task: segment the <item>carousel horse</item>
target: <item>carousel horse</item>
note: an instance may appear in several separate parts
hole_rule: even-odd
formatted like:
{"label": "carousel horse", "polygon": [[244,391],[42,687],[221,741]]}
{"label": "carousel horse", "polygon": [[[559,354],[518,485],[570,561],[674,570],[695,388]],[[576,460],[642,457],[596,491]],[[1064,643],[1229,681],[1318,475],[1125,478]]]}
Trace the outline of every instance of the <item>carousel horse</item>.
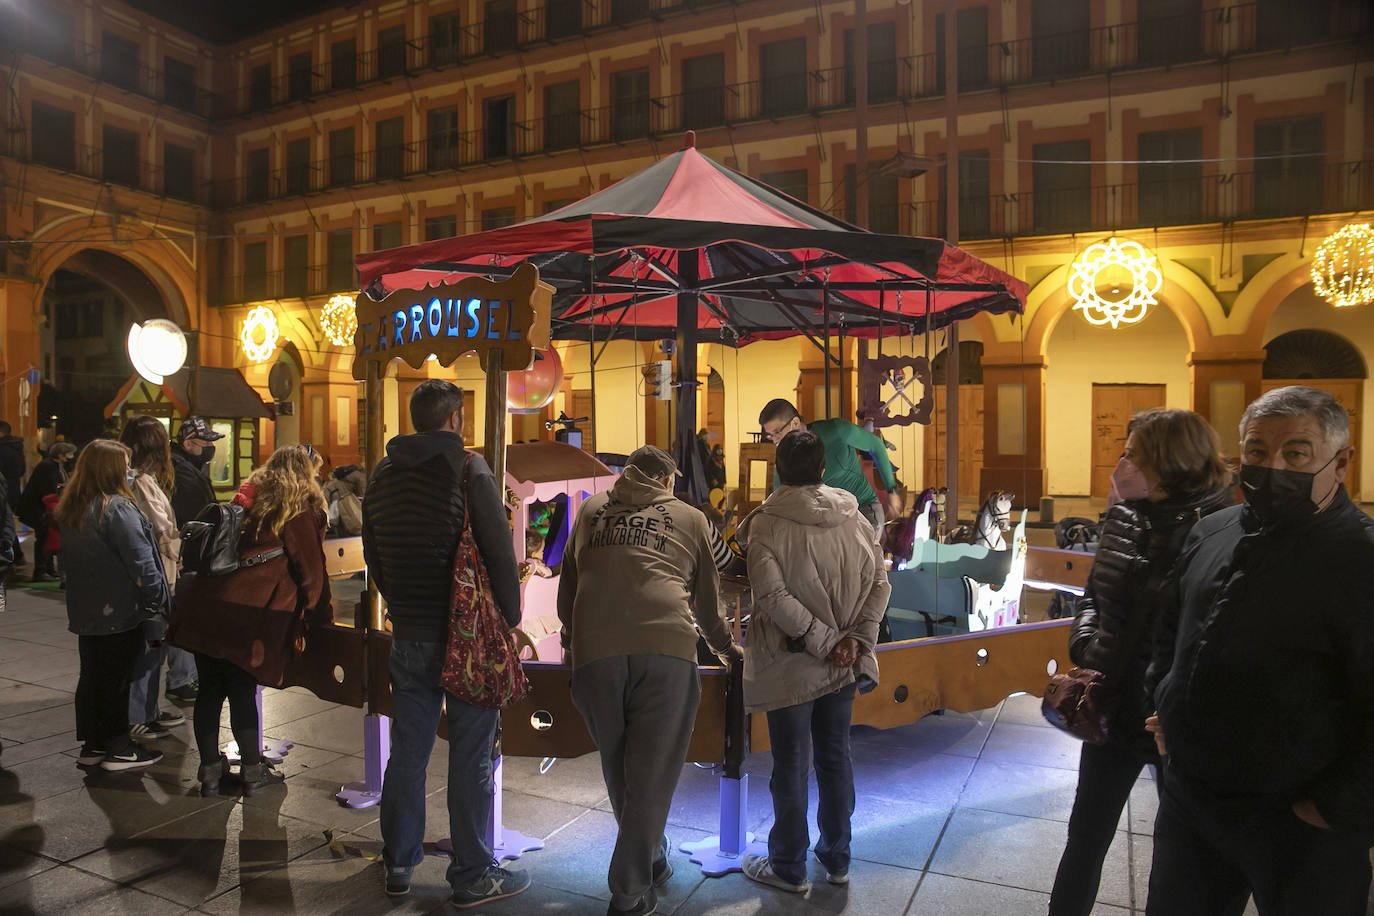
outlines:
{"label": "carousel horse", "polygon": [[892,520],[885,525],[882,538],[882,547],[885,553],[896,560],[910,557],[914,543],[917,521],[929,507],[928,525],[932,531],[938,532],[942,526],[946,489],[941,488],[928,487],[919,494],[906,517]]}
{"label": "carousel horse", "polygon": [[979,510],[975,523],[972,527],[961,526],[950,533],[946,543],[965,543],[986,547],[992,550],[1006,550],[1006,543],[1002,533],[1011,530],[1010,513],[1015,494],[1006,491],[996,490],[991,492]]}

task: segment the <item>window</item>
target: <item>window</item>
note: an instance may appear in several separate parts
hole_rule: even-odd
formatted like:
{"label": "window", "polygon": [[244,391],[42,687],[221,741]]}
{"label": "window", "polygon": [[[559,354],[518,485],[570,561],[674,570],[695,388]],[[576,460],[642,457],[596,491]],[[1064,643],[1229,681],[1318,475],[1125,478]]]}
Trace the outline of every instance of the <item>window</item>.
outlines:
{"label": "window", "polygon": [[442,66],[456,63],[460,58],[461,28],[459,14],[454,13],[431,17],[430,25],[429,65],[434,66]]}
{"label": "window", "polygon": [[376,161],[375,180],[385,180],[400,178],[404,172],[404,118],[399,116],[377,122],[375,132],[375,151]]}
{"label": "window", "polygon": [[1202,129],[1183,130],[1141,133],[1138,138],[1138,157],[1143,162],[1138,166],[1139,189],[1139,220],[1142,225],[1155,226],[1199,221],[1201,217],[1202,164],[1197,161],[1202,155]]}
{"label": "window", "polygon": [[725,77],[724,54],[717,53],[687,58],[682,62],[682,112],[684,129],[696,129],[722,125],[725,121],[724,95]]}
{"label": "window", "polygon": [[581,9],[583,0],[545,0],[544,11],[546,17],[545,32],[546,37],[551,39],[571,36],[581,31]]}
{"label": "window", "polygon": [[1204,56],[1202,0],[1154,0],[1138,5],[1137,44],[1137,64],[1148,67],[1164,66],[1179,62],[1196,60]]}
{"label": "window", "polygon": [[544,87],[544,149],[549,150],[565,149],[578,146],[580,140],[580,85],[577,79]]}
{"label": "window", "polygon": [[1255,216],[1277,216],[1316,212],[1323,208],[1323,169],[1320,154],[1324,150],[1323,123],[1322,115],[1277,120],[1257,121],[1254,126],[1254,149],[1256,157],[1253,174]]}
{"label": "window", "polygon": [[248,151],[246,155],[246,173],[245,202],[253,202],[265,200],[269,195],[269,179],[270,175],[269,154],[269,147],[265,147]]}
{"label": "window", "polygon": [[332,187],[352,184],[355,179],[354,128],[350,127],[332,131],[329,136],[329,183]]}
{"label": "window", "polygon": [[373,250],[380,250],[399,247],[403,244],[402,235],[402,224],[398,222],[390,222],[375,225],[373,229]]}
{"label": "window", "polygon": [[794,169],[781,171],[767,172],[760,174],[760,180],[781,192],[803,203],[807,202],[808,198],[809,175],[807,169]]}
{"label": "window", "polygon": [[69,13],[55,6],[41,3],[30,5],[31,26],[29,36],[30,46],[36,55],[55,64],[70,66],[73,60],[73,20]]}
{"label": "window", "polygon": [[[897,99],[897,67],[895,33],[895,25],[890,22],[870,24],[867,28],[867,57],[868,103],[879,103]],[[856,97],[854,54],[855,31],[849,28],[844,34],[845,104],[853,104]]]}
{"label": "window", "polygon": [[344,290],[354,288],[353,253],[353,231],[349,229],[330,231],[327,236],[326,262],[327,266],[327,286],[329,290]]}
{"label": "window", "polygon": [[[874,233],[895,234],[899,233],[899,199],[898,178],[870,170],[866,179],[868,200],[865,227]],[[845,219],[852,223],[857,222],[859,187],[857,183],[855,166],[851,164],[845,167]]]}
{"label": "window", "polygon": [[101,55],[101,78],[110,84],[133,91],[139,91],[139,50],[137,42],[125,38],[105,30],[102,34]]}
{"label": "window", "polygon": [[649,11],[649,0],[612,0],[611,5],[612,22],[617,24],[631,22],[647,18]]}
{"label": "window", "polygon": [[195,71],[194,66],[172,57],[164,57],[163,74],[164,93],[163,98],[169,104],[182,110],[193,111],[196,104]]}
{"label": "window", "polygon": [[330,69],[330,84],[332,90],[347,89],[356,85],[357,77],[357,59],[356,40],[352,37],[334,42],[331,46]]}
{"label": "window", "polygon": [[312,63],[310,51],[305,51],[290,55],[288,62],[288,98],[291,102],[310,97],[312,90]]}
{"label": "window", "polygon": [[295,195],[307,193],[310,189],[311,163],[311,141],[309,136],[290,141],[286,145],[286,193]]}
{"label": "window", "polygon": [[515,0],[486,0],[484,7],[483,40],[483,48],[485,52],[492,54],[513,49],[517,43],[517,8]]}
{"label": "window", "polygon": [[256,110],[268,107],[272,104],[272,86],[271,67],[270,62],[253,67],[250,71],[249,96],[249,110]]}
{"label": "window", "polygon": [[542,207],[542,213],[547,214],[563,208],[576,202],[578,198],[559,198],[545,201]]}
{"label": "window", "polygon": [[34,100],[31,104],[31,156],[35,162],[69,171],[75,171],[75,121],[73,112],[51,106]]}
{"label": "window", "polygon": [[482,214],[481,227],[483,231],[499,228],[511,225],[515,222],[515,207],[503,207],[484,210]]}
{"label": "window", "polygon": [[140,183],[139,152],[139,134],[130,131],[107,125],[102,130],[102,177],[109,181],[134,187],[138,187]]}
{"label": "window", "polygon": [[[1254,5],[1256,45],[1264,49],[1286,48],[1296,45],[1320,41],[1330,37],[1333,9],[1339,0],[1259,0]],[[1351,12],[1357,4],[1351,4]]]}
{"label": "window", "polygon": [[761,49],[761,67],[760,94],[763,116],[772,118],[800,113],[806,109],[806,43],[804,37],[762,44]]}
{"label": "window", "polygon": [[[989,153],[985,150],[977,151],[961,150],[959,156],[959,235],[961,240],[987,237],[991,235],[990,216],[991,194]],[[948,235],[946,200],[947,196],[947,169],[942,165],[939,170],[939,197],[938,232],[942,235]]]}
{"label": "window", "polygon": [[1089,227],[1091,212],[1091,168],[1086,162],[1090,157],[1090,142],[1084,140],[1056,143],[1036,144],[1033,148],[1033,230],[1037,235],[1080,230]]}
{"label": "window", "polygon": [[484,105],[485,119],[485,154],[488,159],[505,157],[513,154],[514,110],[514,96],[506,96],[487,100]]}
{"label": "window", "polygon": [[286,237],[284,241],[283,295],[290,297],[303,297],[309,292],[309,236],[302,234]]}
{"label": "window", "polygon": [[1052,79],[1086,72],[1089,67],[1089,0],[1032,0],[1031,9],[1032,48],[1031,63],[1033,76],[1038,79]]}
{"label": "window", "polygon": [[266,298],[267,274],[266,242],[259,241],[245,244],[243,251],[244,258],[243,269],[243,301],[253,301]]}
{"label": "window", "polygon": [[443,216],[430,217],[425,220],[424,228],[425,234],[425,241],[432,241],[440,239],[451,238],[457,236],[457,221],[455,215],[447,215]]}
{"label": "window", "polygon": [[612,78],[612,137],[616,140],[624,140],[648,136],[649,132],[649,72],[646,67],[614,74]]}
{"label": "window", "polygon": [[427,112],[427,131],[426,138],[427,170],[434,170],[455,168],[458,164],[458,150],[457,107],[448,107]]}
{"label": "window", "polygon": [[[984,88],[989,84],[988,37],[988,12],[986,7],[974,7],[959,10],[956,15],[956,39],[958,51],[956,65],[959,91],[970,91]],[[944,13],[936,15],[935,36],[936,50],[935,73],[935,91],[944,92],[946,66],[944,45],[945,37]]]}
{"label": "window", "polygon": [[191,148],[171,143],[164,143],[163,152],[163,195],[187,201],[194,199],[194,154]]}
{"label": "window", "polygon": [[381,30],[378,34],[377,63],[378,78],[385,79],[401,75],[406,71],[406,41],[404,24]]}

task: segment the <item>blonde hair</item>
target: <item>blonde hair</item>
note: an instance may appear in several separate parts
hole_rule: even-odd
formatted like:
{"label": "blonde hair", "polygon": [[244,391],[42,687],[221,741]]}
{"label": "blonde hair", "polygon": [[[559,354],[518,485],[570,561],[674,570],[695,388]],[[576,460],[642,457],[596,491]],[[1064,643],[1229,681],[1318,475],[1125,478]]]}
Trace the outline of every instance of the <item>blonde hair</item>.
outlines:
{"label": "blonde hair", "polygon": [[96,439],[89,443],[79,454],[72,474],[64,488],[54,516],[61,528],[74,531],[83,529],[87,520],[90,505],[99,498],[102,514],[111,496],[121,495],[133,502],[134,498],[127,481],[128,461],[131,453],[128,447],[114,440]]}
{"label": "blonde hair", "polygon": [[324,508],[325,500],[316,478],[322,460],[303,445],[291,445],[277,449],[265,464],[250,475],[249,482],[253,487],[253,501],[247,512],[244,528],[244,536],[256,538],[265,527],[277,536],[288,520],[311,508]]}

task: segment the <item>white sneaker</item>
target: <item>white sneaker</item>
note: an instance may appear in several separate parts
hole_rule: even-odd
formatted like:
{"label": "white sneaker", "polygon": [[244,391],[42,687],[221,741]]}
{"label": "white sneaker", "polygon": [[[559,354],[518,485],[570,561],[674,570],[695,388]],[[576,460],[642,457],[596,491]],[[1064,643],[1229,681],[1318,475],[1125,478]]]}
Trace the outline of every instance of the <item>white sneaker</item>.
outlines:
{"label": "white sneaker", "polygon": [[804,880],[800,883],[793,883],[778,875],[774,872],[766,855],[748,854],[743,857],[742,869],[745,876],[751,880],[785,891],[804,894],[810,891],[812,886],[810,880]]}

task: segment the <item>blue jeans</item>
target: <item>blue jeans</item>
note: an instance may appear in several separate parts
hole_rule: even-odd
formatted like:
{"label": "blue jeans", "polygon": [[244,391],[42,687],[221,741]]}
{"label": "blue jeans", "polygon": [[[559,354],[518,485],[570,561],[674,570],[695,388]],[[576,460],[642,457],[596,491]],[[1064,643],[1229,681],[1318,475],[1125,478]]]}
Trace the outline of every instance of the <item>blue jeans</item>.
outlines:
{"label": "blue jeans", "polygon": [[145,640],[142,645],[130,682],[129,721],[131,725],[156,721],[159,715],[160,681],[165,644],[151,645]]}
{"label": "blue jeans", "polygon": [[445,644],[396,639],[391,647],[390,666],[392,697],[391,750],[384,777],[380,821],[384,844],[383,857],[388,869],[407,872],[422,861],[425,826],[425,776],[440,717],[446,705],[449,749],[447,799],[452,857],[446,878],[456,891],[478,880],[493,862],[493,851],[485,836],[492,805],[493,766],[491,756],[499,716],[498,711],[473,707],[439,688]]}
{"label": "blue jeans", "polygon": [[819,801],[817,819],[820,835],[814,852],[829,872],[847,873],[850,864],[851,818],[856,803],[849,736],[856,687],[852,684],[809,702],[766,712],[774,762],[770,782],[775,821],[768,840],[769,860],[774,872],[788,881],[799,884],[807,878],[806,855],[810,842],[808,830],[808,758],[813,742]]}
{"label": "blue jeans", "polygon": [[166,645],[166,664],[167,670],[166,685],[168,690],[176,689],[187,685],[196,680],[197,672],[196,662],[192,653],[178,647]]}

